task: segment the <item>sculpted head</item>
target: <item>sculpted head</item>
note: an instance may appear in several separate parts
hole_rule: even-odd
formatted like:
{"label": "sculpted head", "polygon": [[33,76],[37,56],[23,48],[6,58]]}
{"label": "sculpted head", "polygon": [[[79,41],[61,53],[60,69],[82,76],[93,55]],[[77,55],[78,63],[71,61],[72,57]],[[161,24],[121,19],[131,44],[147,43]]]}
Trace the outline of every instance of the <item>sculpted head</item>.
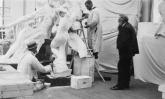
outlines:
{"label": "sculpted head", "polygon": [[60,16],[60,17],[64,17],[68,12],[68,10],[67,9],[63,7],[59,7],[57,10]]}

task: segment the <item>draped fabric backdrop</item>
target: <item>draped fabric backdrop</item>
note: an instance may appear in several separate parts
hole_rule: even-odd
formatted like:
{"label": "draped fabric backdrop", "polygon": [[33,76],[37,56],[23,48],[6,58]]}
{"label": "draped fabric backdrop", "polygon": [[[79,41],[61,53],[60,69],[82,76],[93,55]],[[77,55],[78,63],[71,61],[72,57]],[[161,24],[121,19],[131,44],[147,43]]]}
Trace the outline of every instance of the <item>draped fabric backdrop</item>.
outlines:
{"label": "draped fabric backdrop", "polygon": [[[151,21],[152,11],[152,2],[153,0],[142,0],[142,6],[141,10],[142,8],[141,13],[140,21],[144,22],[148,22]],[[155,0],[156,1],[158,0]]]}
{"label": "draped fabric backdrop", "polygon": [[135,27],[137,27],[139,21],[142,22],[157,22],[157,20],[160,20],[159,13],[157,8],[161,0],[93,0],[94,3],[96,7],[97,7],[100,9],[101,21],[103,29],[103,37],[104,41],[103,46],[103,50],[100,55],[100,59],[99,57],[100,62],[103,66],[116,68],[118,60],[118,53],[116,47],[116,41],[117,33],[112,31],[117,28],[118,24],[118,15],[121,14],[126,14],[129,18],[130,23]]}
{"label": "draped fabric backdrop", "polygon": [[[150,22],[141,22],[138,27],[139,28],[138,33],[138,38],[139,48],[140,54],[135,55],[134,60],[134,68],[135,78],[138,79],[139,79],[145,82],[148,82],[160,85],[165,83],[165,53],[165,46],[164,41],[165,43],[165,38],[163,37],[158,38],[160,39],[155,39],[154,35],[157,30],[159,26],[158,24],[154,24]],[[165,30],[164,28],[163,30]]]}
{"label": "draped fabric backdrop", "polygon": [[[135,78],[139,79],[143,81],[152,83],[160,85],[163,84],[165,84],[165,42],[165,37],[164,39],[165,33],[165,23],[163,22],[161,22],[161,24],[150,22],[140,22],[138,26],[138,38],[139,48],[140,54],[136,55],[134,58],[134,68]],[[165,1],[163,0],[163,2],[161,2],[159,6],[159,10],[163,19],[165,18]],[[163,35],[156,39],[154,35],[156,33]],[[155,22],[157,21],[156,19]]]}
{"label": "draped fabric backdrop", "polygon": [[101,64],[106,67],[109,67],[116,68],[118,60],[118,53],[116,47],[116,42],[117,32],[113,32],[113,30],[117,30],[118,24],[119,13],[120,14],[126,14],[129,18],[130,23],[134,26],[136,27],[138,23],[141,11],[141,8],[142,4],[141,0],[93,0],[95,6],[99,8],[100,10],[101,21],[103,29],[103,49],[101,53],[100,54],[99,61],[100,59],[100,64]]}
{"label": "draped fabric backdrop", "polygon": [[[129,14],[131,13],[127,13],[132,9],[134,15],[136,12],[135,8],[128,8],[127,4],[134,4],[132,5],[136,4],[132,2],[139,1],[140,0],[93,0],[92,0],[96,6],[103,10],[101,14],[102,16],[102,14],[106,17],[113,17],[112,14],[107,13],[109,12],[109,11],[117,13],[125,13]],[[22,16],[33,12],[34,10],[35,12],[35,6],[38,9],[44,6],[47,2],[47,0],[10,0],[10,4],[7,6],[10,6],[11,11],[11,22],[16,20]],[[152,20],[154,22],[160,19],[158,13],[159,15],[157,8],[158,5],[161,0],[141,0],[140,1],[142,1],[141,6],[143,10],[141,10],[139,16],[140,14],[140,21],[150,21]],[[82,2],[82,5],[84,5],[85,0],[78,0]],[[123,7],[125,7],[122,11],[121,8]],[[105,22],[107,21],[103,19],[103,22]],[[152,15],[153,17],[153,18],[151,17]],[[122,7],[120,7],[121,5]],[[119,10],[118,8],[119,6]],[[130,10],[128,11],[126,10]],[[104,28],[106,28],[105,26]],[[114,5],[115,4],[117,5]]]}

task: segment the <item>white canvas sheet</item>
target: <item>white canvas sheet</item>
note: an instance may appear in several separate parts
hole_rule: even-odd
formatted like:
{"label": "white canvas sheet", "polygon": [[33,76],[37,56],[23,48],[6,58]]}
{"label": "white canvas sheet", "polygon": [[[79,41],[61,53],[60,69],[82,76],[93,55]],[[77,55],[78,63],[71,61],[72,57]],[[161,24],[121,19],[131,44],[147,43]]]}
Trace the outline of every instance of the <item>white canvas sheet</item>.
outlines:
{"label": "white canvas sheet", "polygon": [[139,44],[139,48],[140,54],[139,54],[134,57],[134,62],[135,78],[139,79],[146,82],[152,82],[150,83],[160,84],[165,83],[165,38],[163,37],[161,37],[157,39],[155,39],[154,34],[155,32],[158,28],[158,24],[148,23],[140,23],[139,26],[138,36]]}
{"label": "white canvas sheet", "polygon": [[111,67],[116,68],[118,60],[118,52],[116,48],[116,42],[117,32],[113,33],[112,34],[112,30],[117,30],[118,24],[119,13],[120,14],[126,14],[129,18],[130,23],[134,26],[135,26],[136,28],[137,24],[140,14],[141,4],[141,0],[91,0],[95,3],[93,4],[100,9],[101,25],[102,23],[103,33],[103,50],[100,55],[100,57],[99,59],[101,64],[107,67]]}

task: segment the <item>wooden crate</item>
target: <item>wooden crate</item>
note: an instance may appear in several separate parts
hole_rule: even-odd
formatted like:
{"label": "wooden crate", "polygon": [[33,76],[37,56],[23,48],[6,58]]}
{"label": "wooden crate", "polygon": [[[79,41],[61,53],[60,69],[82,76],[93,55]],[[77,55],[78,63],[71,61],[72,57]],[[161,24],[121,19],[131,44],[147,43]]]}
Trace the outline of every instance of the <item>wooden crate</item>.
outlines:
{"label": "wooden crate", "polygon": [[16,71],[1,71],[0,74],[0,98],[12,98],[17,97],[32,96],[33,92],[33,84],[29,79],[28,80],[26,76]]}
{"label": "wooden crate", "polygon": [[91,56],[83,58],[78,58],[80,57],[76,56],[74,58],[74,63],[73,74],[77,76],[84,75],[84,76],[88,76],[92,77],[92,81],[94,81],[94,67],[95,61],[94,57]]}
{"label": "wooden crate", "polygon": [[72,76],[71,79],[71,87],[76,89],[87,88],[91,87],[92,85],[92,77],[88,76]]}

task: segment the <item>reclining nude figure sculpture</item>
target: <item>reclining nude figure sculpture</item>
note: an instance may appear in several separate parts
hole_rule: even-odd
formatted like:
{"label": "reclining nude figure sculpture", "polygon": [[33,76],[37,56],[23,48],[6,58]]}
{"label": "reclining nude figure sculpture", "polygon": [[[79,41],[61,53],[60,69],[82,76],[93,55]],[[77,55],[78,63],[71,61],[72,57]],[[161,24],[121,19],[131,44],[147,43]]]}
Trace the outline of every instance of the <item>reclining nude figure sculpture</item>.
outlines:
{"label": "reclining nude figure sculpture", "polygon": [[[165,43],[165,6],[165,0],[162,0],[162,1],[159,6],[159,11],[162,18],[162,20],[160,24],[156,24],[150,23],[151,24],[146,24],[147,28],[145,26],[141,26],[141,32],[138,33],[141,33],[140,37],[139,38],[139,50],[140,54],[136,56],[135,55],[134,62],[134,66],[135,78],[141,79],[142,81],[149,82],[160,85],[163,84],[164,84],[165,80]],[[144,31],[147,32],[147,33],[142,32]],[[143,36],[142,33],[143,33],[144,33]]]}
{"label": "reclining nude figure sculpture", "polygon": [[25,43],[32,40],[37,42],[37,50],[38,52],[40,48],[44,42],[45,39],[50,38],[50,34],[53,26],[54,25],[57,23],[59,18],[58,13],[55,8],[58,2],[56,1],[58,0],[48,0],[47,4],[42,8],[38,10],[31,14],[24,16],[15,22],[14,22],[7,26],[5,27],[7,28],[11,27],[15,25],[26,21],[31,19],[40,18],[40,23],[35,26],[37,27],[32,27],[28,26],[23,29],[23,30],[19,32],[18,36],[17,36],[15,41],[11,46],[7,52],[2,58],[3,59],[13,59],[18,62],[20,62],[19,61],[26,50],[26,45]]}

